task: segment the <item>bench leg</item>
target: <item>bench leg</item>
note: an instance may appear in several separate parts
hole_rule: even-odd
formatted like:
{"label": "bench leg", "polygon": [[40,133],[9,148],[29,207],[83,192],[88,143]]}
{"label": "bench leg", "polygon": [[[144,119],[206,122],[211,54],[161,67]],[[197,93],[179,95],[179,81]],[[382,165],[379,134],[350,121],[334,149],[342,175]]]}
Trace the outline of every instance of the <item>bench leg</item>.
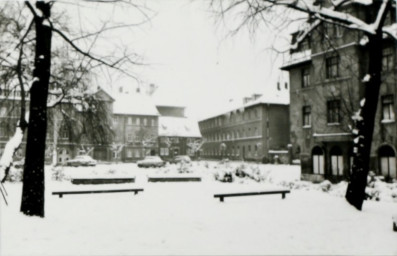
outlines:
{"label": "bench leg", "polygon": [[282,199],[285,199],[285,193],[282,193]]}
{"label": "bench leg", "polygon": [[137,193],[138,195],[138,191],[134,191],[135,196]]}
{"label": "bench leg", "polygon": [[59,194],[59,198],[62,198],[63,196],[63,194]]}
{"label": "bench leg", "polygon": [[224,197],[220,197],[220,202],[224,202]]}

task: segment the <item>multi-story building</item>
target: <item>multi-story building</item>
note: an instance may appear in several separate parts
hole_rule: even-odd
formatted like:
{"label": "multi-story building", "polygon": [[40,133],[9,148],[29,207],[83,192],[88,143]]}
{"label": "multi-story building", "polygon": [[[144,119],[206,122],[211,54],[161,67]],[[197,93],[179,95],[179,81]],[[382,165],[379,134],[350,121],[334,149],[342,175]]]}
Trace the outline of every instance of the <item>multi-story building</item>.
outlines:
{"label": "multi-story building", "polygon": [[289,112],[288,99],[284,98],[280,99],[275,96],[267,98],[265,96],[254,94],[253,96],[244,98],[242,102],[233,106],[228,110],[222,113],[203,120],[199,122],[200,130],[205,141],[201,155],[206,158],[222,159],[223,158],[262,161],[266,162],[271,161],[279,161],[284,163],[288,163],[289,125]]}
{"label": "multi-story building", "polygon": [[[103,90],[96,91],[96,97],[106,104],[101,114],[106,114],[106,119],[110,119],[112,132],[107,133],[103,132],[107,124],[98,122],[96,129],[91,129],[83,124],[85,116],[80,106],[74,102],[62,102],[56,107],[49,110],[46,143],[46,162],[50,163],[55,161],[60,164],[81,154],[87,154],[100,161],[116,161],[129,162],[142,159],[147,155],[160,155],[166,158],[176,155],[196,155],[196,146],[201,140],[201,135],[198,127],[198,123],[185,116],[185,106],[160,105],[156,106],[151,95],[136,93],[119,93],[112,97]],[[17,91],[11,93],[3,87],[0,91],[0,154],[14,132],[19,117],[21,98]],[[24,140],[20,149],[17,153],[17,158],[22,158],[26,140]],[[69,120],[65,120],[65,114]]]}
{"label": "multi-story building", "polygon": [[157,105],[157,109],[161,115],[159,118],[159,138],[160,156],[167,159],[177,155],[188,155],[192,157],[196,157],[199,149],[194,146],[200,143],[202,138],[197,121],[190,118],[185,117],[185,107],[181,106],[172,106],[162,104],[164,105]]}
{"label": "multi-story building", "polygon": [[[89,137],[98,137],[105,134],[103,124],[99,123],[96,127],[95,131],[86,131],[89,129],[88,120],[82,120],[88,117],[79,103],[64,100],[48,110],[47,115],[47,130],[45,159],[47,163],[62,163],[80,154],[88,154],[100,160],[105,160],[110,159],[110,152],[108,142],[111,138],[99,140],[95,140],[103,143],[91,141]],[[18,120],[19,122],[21,107],[21,98],[20,91],[16,90],[9,90],[6,88],[1,88],[0,93],[0,156],[6,144],[14,133]],[[114,99],[103,90],[99,90],[95,93],[95,97],[102,102],[101,107],[103,108],[102,115],[103,120],[110,118],[112,104]],[[26,133],[19,150],[16,153],[16,158],[23,158],[26,142],[26,137]],[[28,111],[29,98],[27,93],[27,102],[26,106]]]}
{"label": "multi-story building", "polygon": [[153,155],[158,154],[158,135],[159,113],[150,98],[144,95],[138,94],[121,94],[117,96],[113,106],[113,129],[115,136],[114,138],[112,152],[113,152],[112,159],[114,161],[134,161],[142,158],[147,155]]}
{"label": "multi-story building", "polygon": [[[352,124],[351,118],[358,109],[360,100],[363,96],[364,79],[368,65],[368,60],[366,48],[363,43],[363,33],[333,25],[323,23],[302,42],[297,49],[291,51],[291,60],[283,65],[282,69],[290,72],[290,101],[291,141],[295,158],[300,158],[302,171],[304,178],[318,181],[324,179],[338,180],[348,177],[351,170],[353,149],[351,129]],[[383,44],[383,80],[375,124],[375,128],[371,151],[371,170],[383,175],[396,178],[397,125],[395,120],[397,92],[396,67],[396,51],[395,42],[386,38]],[[353,4],[344,7],[346,11],[357,17],[363,18],[369,13]],[[393,22],[390,15],[386,22]],[[297,34],[293,35],[293,44]]]}

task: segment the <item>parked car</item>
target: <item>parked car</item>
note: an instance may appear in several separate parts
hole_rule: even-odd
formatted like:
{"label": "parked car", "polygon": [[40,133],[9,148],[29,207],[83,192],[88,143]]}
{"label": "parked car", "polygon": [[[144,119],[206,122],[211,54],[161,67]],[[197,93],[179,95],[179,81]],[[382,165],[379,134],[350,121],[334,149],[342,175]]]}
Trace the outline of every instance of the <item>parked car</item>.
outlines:
{"label": "parked car", "polygon": [[165,165],[165,162],[158,156],[146,156],[143,160],[137,161],[137,166],[140,167],[161,167]]}
{"label": "parked car", "polygon": [[66,165],[69,166],[76,166],[74,167],[81,166],[95,166],[97,163],[98,162],[89,156],[87,155],[79,155],[81,156],[77,156],[73,159],[66,161]]}
{"label": "parked car", "polygon": [[174,164],[182,162],[189,163],[191,162],[191,158],[189,156],[185,155],[179,155],[177,156],[176,156],[169,161],[169,162]]}

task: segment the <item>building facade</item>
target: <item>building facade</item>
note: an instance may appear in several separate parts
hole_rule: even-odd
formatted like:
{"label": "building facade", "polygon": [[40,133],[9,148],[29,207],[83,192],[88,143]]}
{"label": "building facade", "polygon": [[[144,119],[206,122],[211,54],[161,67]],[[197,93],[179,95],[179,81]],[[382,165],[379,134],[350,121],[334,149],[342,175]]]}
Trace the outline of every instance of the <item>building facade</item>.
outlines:
{"label": "building facade", "polygon": [[[70,102],[63,102],[48,111],[48,119],[46,143],[46,162],[62,164],[78,155],[90,155],[96,160],[108,162],[134,162],[143,158],[148,155],[159,155],[165,158],[171,158],[176,155],[188,155],[193,156],[197,155],[197,144],[201,142],[201,136],[197,122],[185,116],[185,107],[181,106],[161,105],[157,106],[150,95],[135,93],[125,93],[118,94],[113,98],[103,90],[99,90],[96,95],[104,104],[104,111],[107,124],[99,122],[95,127],[84,126],[84,122],[74,122],[69,120],[78,120],[87,118],[77,104]],[[8,90],[2,89],[0,96],[0,156],[6,144],[14,133],[19,117],[21,100],[19,95],[9,95]],[[26,137],[16,155],[16,160],[24,157]],[[107,127],[112,130],[107,133],[102,132]],[[67,122],[65,119],[65,115],[69,116]]]}
{"label": "building facade", "polygon": [[245,98],[243,102],[220,114],[206,119],[199,122],[200,130],[205,141],[202,151],[202,157],[213,159],[221,159],[226,158],[236,160],[247,160],[267,162],[279,162],[288,163],[289,123],[289,117],[288,113],[289,109],[288,102],[274,102],[275,98],[271,99],[267,99],[260,95],[254,95],[250,98]]}
{"label": "building facade", "polygon": [[[360,101],[363,97],[364,79],[368,65],[367,52],[362,33],[334,25],[323,23],[302,42],[297,49],[291,51],[291,60],[283,65],[282,69],[288,71],[290,76],[290,104],[291,136],[292,150],[295,157],[300,159],[302,172],[305,179],[316,181],[320,181],[324,179],[339,180],[348,178],[351,172],[353,146],[351,128],[353,123],[351,118],[359,108]],[[382,76],[383,80],[380,93],[371,152],[371,170],[378,174],[391,178],[396,178],[397,127],[395,118],[397,94],[396,65],[396,52],[395,41],[385,38],[383,45]],[[357,17],[364,18],[368,13],[361,7],[352,4],[345,7],[346,11]],[[390,12],[387,23],[394,20]],[[293,34],[293,44],[297,34]]]}
{"label": "building facade", "polygon": [[154,155],[158,154],[158,120],[159,114],[155,106],[152,102],[150,98],[144,95],[136,94],[122,94],[117,96],[113,106],[113,130],[115,135],[113,140],[112,151],[112,161],[132,162],[143,158],[147,155]]}
{"label": "building facade", "polygon": [[193,158],[199,156],[199,152],[200,148],[196,146],[201,144],[202,138],[197,121],[185,117],[185,108],[180,106],[170,106],[160,105],[156,107],[161,115],[159,118],[159,150],[160,156],[164,159],[170,159],[177,155],[188,155]]}

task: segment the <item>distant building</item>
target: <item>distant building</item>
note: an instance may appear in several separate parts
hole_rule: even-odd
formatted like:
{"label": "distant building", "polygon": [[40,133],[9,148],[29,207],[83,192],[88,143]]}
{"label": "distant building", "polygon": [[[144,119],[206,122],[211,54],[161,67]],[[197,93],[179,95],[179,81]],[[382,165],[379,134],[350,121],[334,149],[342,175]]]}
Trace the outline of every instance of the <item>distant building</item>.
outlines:
{"label": "distant building", "polygon": [[197,149],[193,146],[196,143],[200,143],[202,138],[197,121],[187,118],[184,113],[185,108],[180,106],[157,106],[157,108],[162,115],[159,118],[159,138],[160,156],[164,158],[171,158],[177,155],[188,155],[193,157],[197,155]]}
{"label": "distant building", "polygon": [[139,94],[121,94],[116,96],[116,100],[113,104],[113,130],[115,135],[113,143],[112,153],[112,160],[125,162],[134,161],[142,158],[147,155],[154,155],[158,154],[158,123],[159,113],[151,99],[147,96]]}
{"label": "distant building", "polygon": [[[197,121],[192,120],[185,116],[185,107],[181,105],[164,103],[165,98],[161,98],[162,102],[157,106],[152,96],[156,89],[156,85],[150,85],[145,93],[130,92],[121,87],[113,97],[101,89],[96,92],[96,97],[105,103],[107,119],[111,120],[111,127],[113,135],[106,138],[107,143],[95,143],[87,138],[93,134],[101,139],[102,134],[97,131],[88,131],[83,127],[74,127],[72,123],[65,122],[64,117],[65,113],[74,119],[84,118],[81,105],[68,101],[61,102],[57,107],[49,110],[48,119],[46,145],[46,162],[50,164],[55,156],[58,163],[62,164],[78,155],[87,154],[100,161],[130,162],[142,159],[147,155],[160,155],[167,158],[177,155],[185,155],[196,156],[198,149],[197,145],[201,142],[201,136]],[[18,91],[12,92],[4,88],[0,88],[0,156],[2,153],[5,145],[13,134],[19,117],[21,99]],[[26,138],[17,154],[17,158],[23,158]],[[98,124],[99,131],[104,124]]]}
{"label": "distant building", "polygon": [[289,125],[289,110],[288,99],[279,99],[275,96],[266,97],[258,94],[255,94],[250,97],[245,97],[241,103],[238,103],[221,113],[212,117],[203,120],[199,122],[199,127],[205,141],[202,151],[202,157],[217,159],[225,158],[241,160],[248,160],[269,162],[279,162],[288,163]]}

